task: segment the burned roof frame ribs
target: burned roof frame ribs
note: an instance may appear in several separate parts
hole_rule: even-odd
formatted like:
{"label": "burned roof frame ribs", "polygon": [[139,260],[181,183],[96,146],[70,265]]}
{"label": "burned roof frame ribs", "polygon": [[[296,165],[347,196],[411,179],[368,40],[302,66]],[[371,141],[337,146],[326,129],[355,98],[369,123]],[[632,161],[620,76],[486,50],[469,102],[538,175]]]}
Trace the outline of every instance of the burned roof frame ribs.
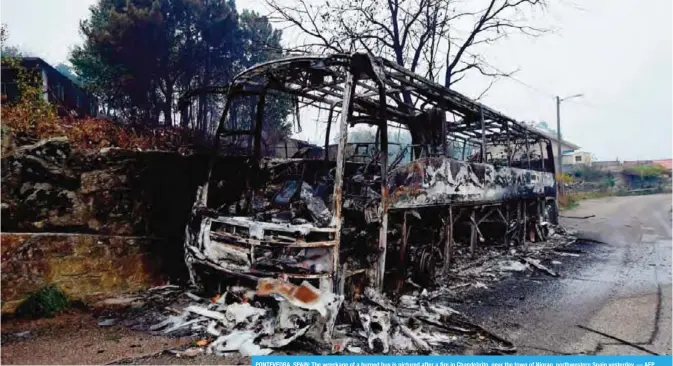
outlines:
{"label": "burned roof frame ribs", "polygon": [[[227,94],[231,98],[241,95],[259,95],[265,90],[270,94],[288,94],[310,101],[303,104],[330,111],[332,115],[341,114],[344,94],[343,83],[349,71],[355,74],[351,113],[374,121],[378,119],[383,102],[388,124],[397,123],[397,128],[409,129],[414,122],[414,118],[423,112],[422,108],[428,104],[437,106],[454,117],[452,122],[447,118],[446,127],[441,130],[448,136],[444,139],[454,138],[475,144],[503,143],[507,140],[525,139],[530,144],[550,140],[537,131],[497,111],[443,86],[405,69],[390,60],[361,54],[336,54],[327,56],[300,56],[265,62],[254,66],[236,75],[228,87],[217,86],[188,91],[179,101],[184,106],[189,98],[205,93]],[[413,103],[405,102],[402,93],[408,93]],[[330,75],[330,82],[319,83],[314,80],[322,80]],[[385,98],[378,97],[382,88]],[[367,59],[369,65],[362,64],[362,59]],[[218,132],[224,132],[226,128],[218,128]],[[332,121],[328,119],[327,124],[331,125]]]}

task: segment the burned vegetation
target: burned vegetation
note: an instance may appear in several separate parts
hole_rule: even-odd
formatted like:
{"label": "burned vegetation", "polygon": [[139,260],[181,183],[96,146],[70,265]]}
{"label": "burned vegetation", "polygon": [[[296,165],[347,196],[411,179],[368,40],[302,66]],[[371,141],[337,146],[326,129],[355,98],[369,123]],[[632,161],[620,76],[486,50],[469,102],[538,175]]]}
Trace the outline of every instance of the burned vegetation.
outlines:
{"label": "burned vegetation", "polygon": [[[237,75],[229,86],[196,90],[182,97],[184,101],[207,92],[226,95],[226,104],[217,131],[211,167],[198,191],[192,216],[186,230],[185,257],[193,284],[212,294],[231,294],[232,288],[253,290],[202,308],[188,308],[181,321],[195,314],[217,322],[231,310],[226,304],[270,296],[279,300],[273,316],[265,317],[253,310],[240,310],[256,319],[234,343],[247,345],[243,354],[267,353],[257,345],[278,348],[313,330],[316,338],[342,350],[345,344],[335,345],[333,334],[356,323],[366,341],[364,352],[390,352],[391,339],[398,335],[408,341],[408,348],[401,339],[393,342],[410,351],[441,352],[437,344],[451,344],[455,339],[421,332],[409,320],[446,328],[446,319],[458,313],[445,306],[429,303],[427,290],[450,284],[461,263],[477,260],[495,247],[526,251],[529,244],[545,241],[556,219],[554,165],[550,140],[536,131],[462,95],[405,70],[392,62],[364,54],[338,55],[292,57],[257,65]],[[318,156],[304,149],[290,156],[269,152],[262,131],[269,98],[289,98],[295,104],[298,118],[305,109],[323,110],[328,114],[323,153]],[[361,123],[376,128],[375,142],[349,144],[348,128]],[[391,129],[407,130],[413,142],[392,154],[388,137]],[[207,331],[220,337],[211,351],[237,350],[214,324]],[[491,349],[511,352],[511,344],[493,335],[485,336],[493,341]],[[387,300],[386,294],[407,302],[407,315]],[[485,330],[455,325],[450,326],[484,339]],[[249,122],[239,126],[231,115],[250,115]],[[336,134],[338,143],[330,146],[331,134]],[[414,298],[407,295],[412,289],[418,293]],[[411,316],[421,310],[425,316]],[[237,329],[235,320],[228,330]]]}

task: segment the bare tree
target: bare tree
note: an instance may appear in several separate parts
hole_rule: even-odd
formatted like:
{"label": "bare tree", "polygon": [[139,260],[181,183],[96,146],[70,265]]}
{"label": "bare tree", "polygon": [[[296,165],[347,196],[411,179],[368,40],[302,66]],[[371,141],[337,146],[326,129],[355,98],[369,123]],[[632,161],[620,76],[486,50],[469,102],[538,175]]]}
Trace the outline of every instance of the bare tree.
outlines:
{"label": "bare tree", "polygon": [[546,30],[528,26],[524,12],[545,5],[543,0],[487,0],[483,1],[443,0],[292,0],[292,7],[281,4],[281,0],[266,0],[273,11],[272,18],[299,29],[307,38],[307,42],[299,47],[305,51],[319,52],[332,51],[340,52],[362,50],[394,60],[399,65],[449,87],[461,80],[470,71],[495,78],[502,76],[510,76],[512,72],[504,72],[488,65],[476,51],[476,46],[491,44],[513,33],[521,33],[532,36],[540,35]]}

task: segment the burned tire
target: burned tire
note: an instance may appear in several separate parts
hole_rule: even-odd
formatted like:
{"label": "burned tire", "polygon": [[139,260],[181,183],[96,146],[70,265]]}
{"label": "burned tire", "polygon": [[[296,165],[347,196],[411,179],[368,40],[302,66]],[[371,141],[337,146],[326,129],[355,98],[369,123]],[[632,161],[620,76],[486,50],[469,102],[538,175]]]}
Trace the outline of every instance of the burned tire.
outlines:
{"label": "burned tire", "polygon": [[435,248],[424,247],[418,250],[415,254],[413,278],[415,282],[422,286],[427,287],[431,286],[434,282],[436,273],[437,259],[439,257],[439,253],[437,253]]}

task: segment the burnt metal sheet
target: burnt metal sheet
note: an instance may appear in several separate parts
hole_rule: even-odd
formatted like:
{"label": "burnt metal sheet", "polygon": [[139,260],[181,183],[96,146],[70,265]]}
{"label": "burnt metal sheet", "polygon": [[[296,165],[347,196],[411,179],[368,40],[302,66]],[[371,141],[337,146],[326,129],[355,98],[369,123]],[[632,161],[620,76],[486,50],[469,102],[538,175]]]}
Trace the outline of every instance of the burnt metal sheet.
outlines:
{"label": "burnt metal sheet", "polygon": [[531,198],[555,196],[555,181],[553,173],[506,167],[498,167],[488,164],[466,162],[444,157],[432,157],[419,159],[397,168],[390,173],[388,185],[389,193],[389,209],[395,209],[467,203],[486,203]]}
{"label": "burnt metal sheet", "polygon": [[289,248],[313,250],[323,250],[331,256],[335,255],[336,240],[306,240],[310,235],[321,237],[335,234],[335,228],[319,228],[309,224],[303,224],[297,225],[260,222],[248,217],[202,217],[195,215],[195,224],[193,228],[189,229],[185,245],[187,250],[191,251],[190,262],[203,264],[236,275],[269,276],[283,276],[297,278],[312,279],[329,278],[333,276],[333,267],[322,272],[310,273],[288,273],[284,271],[263,270],[257,269],[258,261],[255,254],[257,248],[262,249],[266,248],[285,249]]}

